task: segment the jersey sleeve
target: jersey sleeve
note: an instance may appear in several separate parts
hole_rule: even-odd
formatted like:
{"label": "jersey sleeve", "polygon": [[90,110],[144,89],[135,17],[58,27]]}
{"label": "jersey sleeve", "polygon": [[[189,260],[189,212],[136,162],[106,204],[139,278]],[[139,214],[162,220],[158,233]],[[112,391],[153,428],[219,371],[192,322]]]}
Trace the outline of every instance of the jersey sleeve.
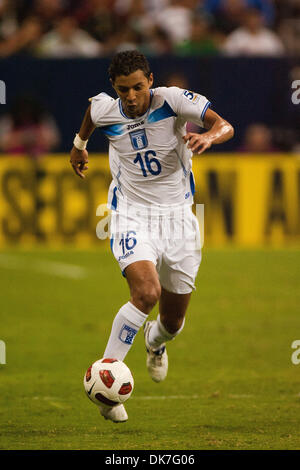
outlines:
{"label": "jersey sleeve", "polygon": [[167,99],[172,108],[176,112],[178,116],[182,118],[186,121],[190,121],[195,123],[204,128],[204,119],[207,109],[211,106],[211,102],[204,96],[192,91],[186,90],[176,87],[169,87],[167,94]]}
{"label": "jersey sleeve", "polygon": [[91,103],[91,113],[90,111],[92,121],[96,127],[103,125],[102,119],[115,100],[104,92],[101,93],[93,97],[89,98],[89,100]]}

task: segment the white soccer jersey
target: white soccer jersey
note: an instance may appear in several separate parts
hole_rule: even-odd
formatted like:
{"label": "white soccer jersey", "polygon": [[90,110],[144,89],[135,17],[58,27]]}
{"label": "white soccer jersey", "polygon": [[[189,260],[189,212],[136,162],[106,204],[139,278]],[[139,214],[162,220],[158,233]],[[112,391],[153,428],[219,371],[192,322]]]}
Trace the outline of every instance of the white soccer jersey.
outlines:
{"label": "white soccer jersey", "polygon": [[116,210],[122,206],[122,201],[127,201],[135,205],[149,206],[151,204],[164,207],[193,203],[193,196],[195,188],[192,170],[191,151],[184,142],[182,138],[186,133],[186,122],[191,121],[203,127],[203,122],[205,113],[210,104],[206,97],[177,87],[161,87],[150,90],[151,96],[150,106],[144,115],[136,118],[130,118],[125,115],[120,99],[114,99],[105,93],[101,93],[91,99],[91,116],[93,123],[109,138],[109,161],[113,180],[110,186],[108,198],[109,207]]}

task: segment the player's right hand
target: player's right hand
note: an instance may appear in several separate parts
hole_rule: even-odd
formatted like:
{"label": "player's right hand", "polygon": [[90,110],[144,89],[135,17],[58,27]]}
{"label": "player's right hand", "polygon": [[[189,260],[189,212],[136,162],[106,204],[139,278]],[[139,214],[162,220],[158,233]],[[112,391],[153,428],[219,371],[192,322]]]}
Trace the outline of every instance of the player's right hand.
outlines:
{"label": "player's right hand", "polygon": [[78,150],[74,145],[73,147],[70,154],[70,162],[72,166],[72,167],[77,175],[82,178],[85,178],[83,171],[86,171],[88,168],[87,164],[88,162],[88,151],[86,150]]}

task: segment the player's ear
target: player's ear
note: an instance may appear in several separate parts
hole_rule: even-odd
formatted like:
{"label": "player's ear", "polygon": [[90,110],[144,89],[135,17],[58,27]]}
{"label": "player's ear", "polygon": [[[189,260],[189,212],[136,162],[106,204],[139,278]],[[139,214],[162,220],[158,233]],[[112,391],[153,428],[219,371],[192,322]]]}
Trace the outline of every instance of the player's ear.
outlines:
{"label": "player's ear", "polygon": [[115,87],[114,81],[111,79],[109,79],[111,83],[111,85],[117,95],[119,96],[117,91]]}
{"label": "player's ear", "polygon": [[111,84],[111,86],[115,89],[113,80],[110,78],[109,80]]}
{"label": "player's ear", "polygon": [[148,81],[149,82],[149,86],[150,88],[153,84],[154,79],[153,74],[154,73],[150,73]]}

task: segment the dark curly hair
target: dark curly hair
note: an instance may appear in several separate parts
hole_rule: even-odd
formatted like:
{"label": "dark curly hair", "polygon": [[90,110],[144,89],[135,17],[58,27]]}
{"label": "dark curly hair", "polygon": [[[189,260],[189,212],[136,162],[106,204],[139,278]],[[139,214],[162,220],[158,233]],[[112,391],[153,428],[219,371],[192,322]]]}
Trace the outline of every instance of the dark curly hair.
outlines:
{"label": "dark curly hair", "polygon": [[114,56],[108,70],[109,76],[112,82],[114,83],[117,76],[123,75],[127,76],[134,72],[138,70],[142,70],[145,76],[149,78],[151,73],[149,64],[146,58],[143,54],[136,50],[130,50],[128,51],[124,51],[119,53]]}

